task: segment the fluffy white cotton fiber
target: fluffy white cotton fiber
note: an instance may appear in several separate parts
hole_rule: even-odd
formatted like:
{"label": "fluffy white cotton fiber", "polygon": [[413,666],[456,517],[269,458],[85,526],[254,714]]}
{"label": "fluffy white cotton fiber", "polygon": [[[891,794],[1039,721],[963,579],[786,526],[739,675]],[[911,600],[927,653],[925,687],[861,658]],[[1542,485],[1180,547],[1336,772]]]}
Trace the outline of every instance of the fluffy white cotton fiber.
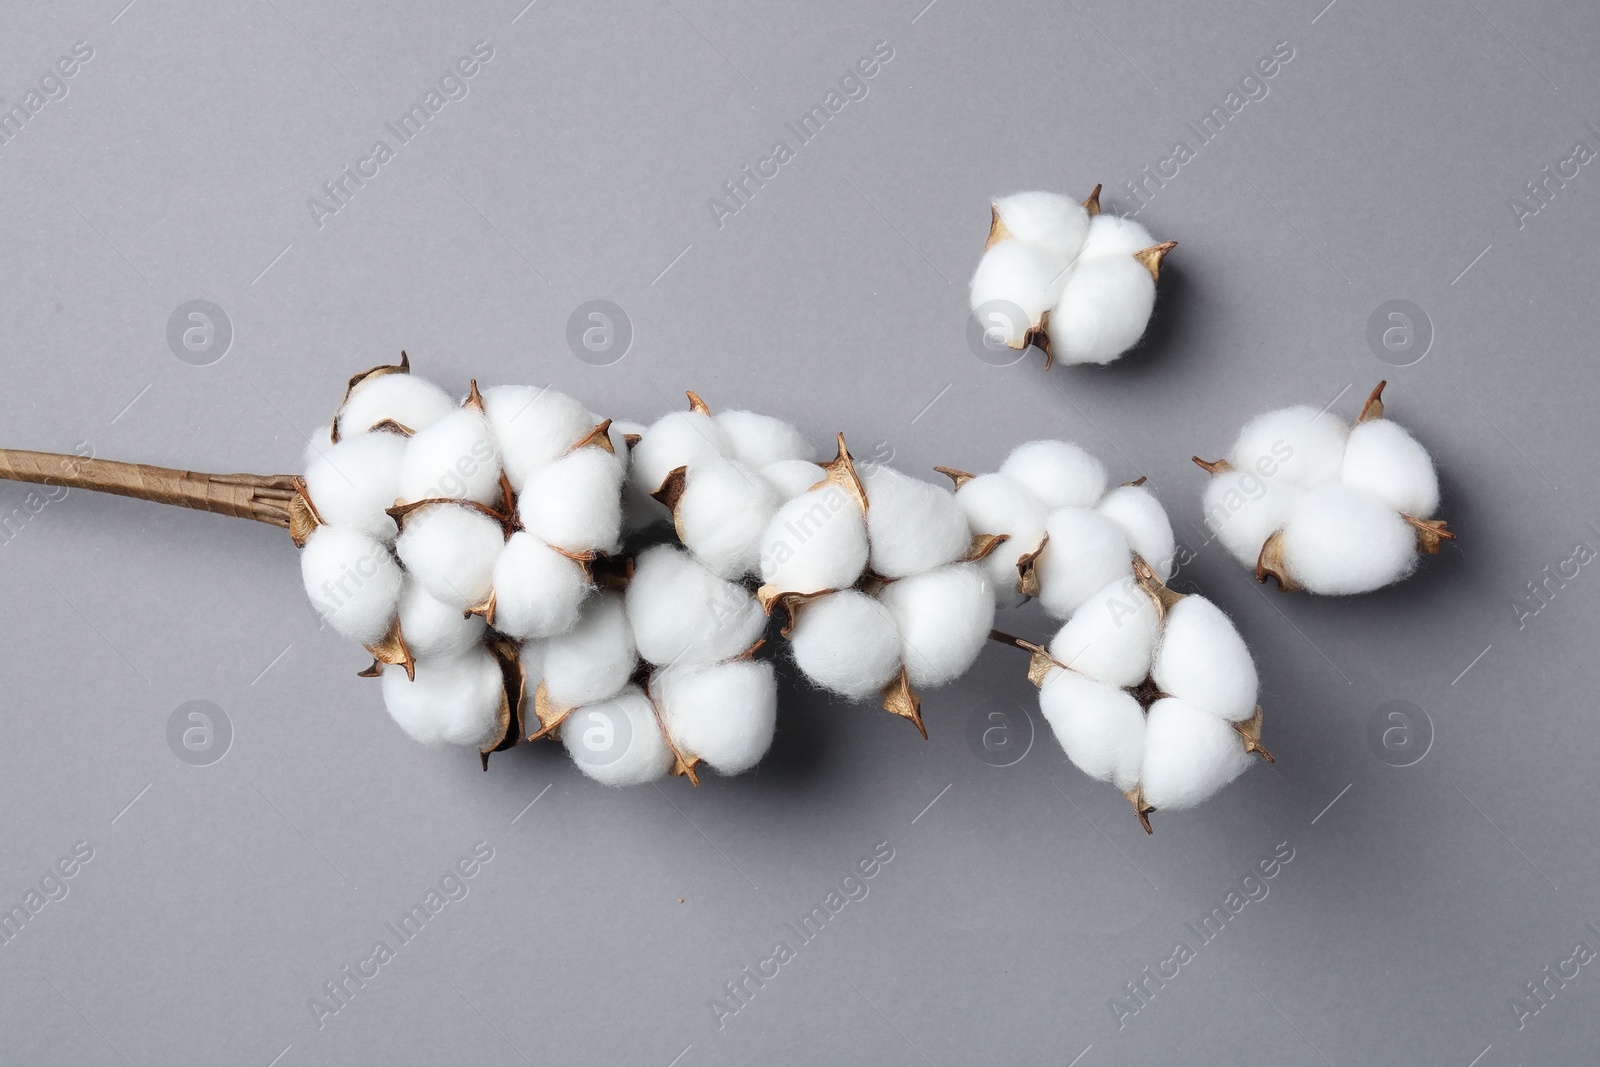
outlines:
{"label": "fluffy white cotton fiber", "polygon": [[1054,440],[1040,440],[1026,443],[1015,448],[1000,466],[999,472],[1019,482],[1048,510],[1069,507],[1087,508],[1093,506],[1107,490],[1108,474],[1100,461],[1075,444]]}
{"label": "fluffy white cotton fiber", "polygon": [[657,490],[670,472],[696,458],[727,455],[731,449],[727,434],[711,416],[693,411],[675,411],[664,416],[651,425],[632,451],[630,463],[630,480],[647,494]]}
{"label": "fluffy white cotton fiber", "polygon": [[646,784],[665,776],[672,766],[672,754],[658,723],[653,706],[638,686],[629,685],[611,699],[575,709],[561,724],[560,736],[574,762],[583,773],[602,784],[621,787]]}
{"label": "fluffy white cotton fiber", "polygon": [[1051,512],[1047,521],[1048,543],[1036,562],[1040,586],[1039,601],[1048,613],[1059,618],[1067,618],[1091,596],[1111,583],[1132,573],[1131,550],[1126,536],[1115,522],[1096,511],[1084,508],[1064,507]]}
{"label": "fluffy white cotton fiber", "polygon": [[1308,406],[1297,406],[1262,414],[1245,425],[1227,459],[1236,470],[1254,469],[1270,478],[1309,487],[1335,480],[1339,475],[1348,432],[1346,424],[1337,417]]}
{"label": "fluffy white cotton fiber", "polygon": [[725,435],[727,456],[751,467],[758,469],[783,461],[816,459],[815,450],[792,425],[778,418],[740,410],[718,412],[713,418]]}
{"label": "fluffy white cotton fiber", "polygon": [[1425,519],[1433,515],[1439,504],[1439,484],[1433,462],[1424,448],[1404,428],[1389,420],[1380,418],[1360,423],[1351,430],[1342,459],[1340,479],[1343,484],[1366,489],[1380,497],[1398,512]]}
{"label": "fluffy white cotton fiber", "polygon": [[394,548],[405,568],[431,596],[461,611],[483,603],[491,591],[494,566],[506,542],[502,525],[475,507],[450,503],[426,505],[407,515]]}
{"label": "fluffy white cotton fiber", "polygon": [[809,491],[825,478],[826,473],[820,465],[807,460],[784,460],[762,467],[760,473],[774,488],[785,503]]}
{"label": "fluffy white cotton fiber", "polygon": [[591,432],[598,421],[577,400],[549,388],[519,385],[500,385],[483,392],[484,410],[498,445],[505,471],[514,491],[520,493],[534,473],[557,460]]}
{"label": "fluffy white cotton fiber", "polygon": [[626,615],[622,595],[614,592],[603,592],[585,601],[578,621],[570,630],[540,642],[530,642],[528,659],[542,669],[547,696],[556,707],[570,708],[605,700],[619,692],[629,681],[637,662],[634,640]]}
{"label": "fluffy white cotton fiber", "polygon": [[1065,264],[1039,247],[1021,241],[1007,240],[994,245],[985,252],[971,281],[970,304],[974,311],[996,300],[1014,306],[1022,315],[1017,322],[1004,315],[985,324],[1000,331],[1005,344],[1016,346],[1031,327],[1037,325],[1045,312],[1056,304],[1067,272]]}
{"label": "fluffy white cotton fiber", "polygon": [[318,614],[339,634],[363,644],[374,644],[385,636],[395,612],[402,583],[402,573],[386,546],[356,529],[324,525],[312,531],[300,555],[303,585]]}
{"label": "fluffy white cotton fiber", "polygon": [[366,377],[355,388],[338,413],[336,425],[341,437],[354,436],[387,419],[413,431],[423,430],[458,409],[456,401],[434,384],[409,374],[390,373]]}
{"label": "fluffy white cotton fiber", "polygon": [[1040,707],[1058,742],[1076,767],[1092,778],[1110,783],[1120,790],[1129,791],[1138,784],[1144,760],[1146,723],[1144,712],[1134,698],[1120,688],[1087,678],[1071,670],[1051,669],[1040,688]]}
{"label": "fluffy white cotton fiber", "polygon": [[1103,213],[1091,219],[1080,256],[1081,260],[1108,258],[1131,258],[1133,254],[1158,244],[1149,231],[1134,219]]}
{"label": "fluffy white cotton fiber", "polygon": [[1131,576],[1113,582],[1093,595],[1075,612],[1050,643],[1049,652],[1056,661],[1090,678],[1118,687],[1136,687],[1148,676],[1162,621],[1153,599],[1141,589]]}
{"label": "fluffy white cotton fiber", "polygon": [[1025,599],[1019,588],[1018,562],[1021,556],[1037,550],[1045,534],[1046,508],[1020,483],[1006,474],[982,474],[965,483],[956,493],[956,500],[963,510],[972,534],[1007,535],[1007,540],[999,544],[981,562],[989,576],[997,607],[1016,607]]}
{"label": "fluffy white cotton fiber", "polygon": [[776,724],[777,684],[771,663],[734,661],[695,667],[671,667],[657,673],[651,681],[650,695],[654,698],[669,736],[681,751],[697,756],[723,775],[736,775],[753,768],[770,747]]}
{"label": "fluffy white cotton fiber", "polygon": [[735,580],[759,569],[761,535],[782,502],[777,491],[765,477],[743,462],[715,456],[697,458],[687,465],[685,488],[675,511],[676,528],[682,542],[719,577]]}
{"label": "fluffy white cotton fiber", "polygon": [[917,479],[875,463],[859,471],[869,501],[866,518],[870,546],[869,565],[873,572],[884,577],[899,578],[935,568],[963,556],[970,546],[971,536],[964,512],[951,492],[937,485]]}
{"label": "fluffy white cotton fiber", "polygon": [[1183,701],[1171,698],[1157,700],[1147,711],[1144,760],[1141,778],[1145,802],[1159,810],[1180,810],[1195,806],[1238,776],[1250,763],[1250,757],[1233,727],[1220,718]]}
{"label": "fluffy white cotton fiber", "polygon": [[412,738],[425,744],[451,744],[481,748],[494,741],[499,725],[499,713],[504,693],[503,675],[494,656],[481,646],[455,657],[417,661],[414,682],[400,666],[384,667],[381,684],[386,707],[397,724]]}
{"label": "fluffy white cotton fiber", "polygon": [[992,590],[983,568],[970,562],[945,566],[888,583],[877,596],[900,631],[902,657],[912,686],[925,689],[945,684],[967,671],[982,649],[993,624],[995,608]]}
{"label": "fluffy white cotton fiber", "polygon": [[619,548],[622,523],[621,487],[624,473],[622,463],[615,455],[599,447],[583,447],[543,467],[531,476],[518,501],[518,512],[525,529],[553,547],[577,554],[589,551],[613,552]]}
{"label": "fluffy white cotton fiber", "polygon": [[760,546],[761,579],[782,591],[807,593],[850,587],[867,566],[869,547],[866,523],[858,504],[841,487],[831,485],[805,493],[781,506],[763,533]]}
{"label": "fluffy white cotton fiber", "polygon": [[1146,561],[1159,579],[1166,581],[1175,570],[1176,543],[1170,520],[1155,494],[1144,485],[1124,485],[1111,489],[1094,508],[1116,523],[1127,537],[1132,549]]}
{"label": "fluffy white cotton fiber", "polygon": [[416,580],[407,578],[399,597],[398,618],[407,649],[419,660],[446,659],[459,657],[482,642],[486,626],[484,619],[475,615],[471,616],[434,598]]}
{"label": "fluffy white cotton fiber", "polygon": [[[1249,568],[1261,564],[1287,587],[1331,596],[1369,592],[1409,576],[1417,565],[1419,552],[1436,553],[1441,540],[1455,537],[1443,523],[1427,523],[1441,501],[1438,477],[1427,451],[1407,430],[1383,417],[1380,382],[1353,428],[1332,415],[1303,406],[1268,412],[1246,425],[1226,460],[1234,469],[1214,474],[1204,498],[1206,521],[1231,553]],[[1275,533],[1274,553],[1262,554]]]}
{"label": "fluffy white cotton fiber", "polygon": [[500,505],[502,501],[499,458],[487,419],[477,410],[462,408],[440,419],[408,439],[400,467],[399,498],[406,502],[438,498],[465,499],[488,505]]}
{"label": "fluffy white cotton fiber", "polygon": [[495,628],[518,640],[555,636],[570,629],[577,621],[581,606],[591,587],[583,568],[530,533],[518,531],[508,540],[496,561],[492,578],[495,595]]}
{"label": "fluffy white cotton fiber", "polygon": [[1292,577],[1311,592],[1330,595],[1354,594],[1371,591],[1410,575],[1417,562],[1415,530],[1387,503],[1367,490],[1336,484],[1322,486],[1307,493],[1283,527],[1283,563]]}
{"label": "fluffy white cotton fiber", "polygon": [[995,211],[1011,235],[1018,240],[1037,245],[1066,264],[1079,254],[1091,225],[1090,215],[1081,203],[1061,194],[1038,191],[1030,191],[999,198],[992,202]]}
{"label": "fluffy white cotton fiber", "polygon": [[1129,255],[1081,260],[1070,272],[1047,325],[1054,357],[1069,364],[1104,364],[1112,362],[1137,343],[1145,331],[1155,301],[1155,281],[1142,263]]}
{"label": "fluffy white cotton fiber", "polygon": [[1305,490],[1283,478],[1264,478],[1254,469],[1245,471],[1231,470],[1213,476],[1204,491],[1203,504],[1205,522],[1230,554],[1248,567],[1255,567],[1264,542],[1284,525],[1305,494]]}
{"label": "fluffy white cotton fiber", "polygon": [[1200,596],[1185,596],[1169,609],[1150,675],[1161,691],[1229,721],[1238,722],[1250,719],[1256,706],[1258,678],[1250,652],[1228,617],[1214,604]]}
{"label": "fluffy white cotton fiber", "polygon": [[327,524],[351,527],[380,540],[393,540],[397,525],[386,513],[398,496],[401,459],[406,447],[406,439],[395,432],[355,433],[323,451],[309,463],[305,476],[306,492],[322,520]]}
{"label": "fluffy white cotton fiber", "polygon": [[857,590],[845,590],[802,605],[790,637],[791,650],[798,668],[813,682],[851,699],[865,699],[877,695],[897,674],[901,665],[901,638],[890,611],[876,600]]}
{"label": "fluffy white cotton fiber", "polygon": [[626,594],[627,615],[640,657],[657,666],[704,664],[729,659],[742,654],[763,635],[766,618],[758,602],[741,586],[721,579],[687,553],[670,545],[657,545],[639,555]]}

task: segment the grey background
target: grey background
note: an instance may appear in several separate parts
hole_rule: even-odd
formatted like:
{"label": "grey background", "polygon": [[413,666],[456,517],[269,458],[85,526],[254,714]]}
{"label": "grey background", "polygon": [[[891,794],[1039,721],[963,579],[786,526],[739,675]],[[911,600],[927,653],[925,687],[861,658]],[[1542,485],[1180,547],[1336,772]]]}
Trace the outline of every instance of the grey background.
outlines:
{"label": "grey background", "polygon": [[[1509,201],[1594,134],[1600,16],[1592,6],[1514,0],[1148,3],[607,2],[314,4],[303,0],[73,0],[0,12],[0,96],[13,103],[80,38],[95,56],[0,155],[4,444],[215,470],[291,471],[351,372],[409,350],[418,371],[462,390],[467,380],[548,382],[615,416],[654,419],[693,387],[715,406],[768,410],[907,469],[989,469],[1020,440],[1063,435],[1101,454],[1118,480],[1148,475],[1195,556],[1179,575],[1230,611],[1259,659],[1274,767],[1259,766],[1198,811],[1158,816],[1148,839],[1117,792],[1077,774],[1043,728],[1021,656],[996,645],[963,681],[926,696],[929,742],[892,717],[786,685],[775,750],[751,776],[612,792],[579,776],[558,747],[523,746],[479,773],[475,754],[416,747],[391,725],[352,645],[318,629],[280,530],[80,492],[51,503],[0,548],[4,701],[0,747],[0,901],[11,907],[79,840],[95,857],[0,955],[0,1060],[8,1064],[711,1063],[1522,1064],[1592,1061],[1600,974],[1591,964],[1519,1031],[1508,1001],[1599,923],[1594,641],[1600,580],[1588,566],[1520,629],[1513,599],[1596,532],[1594,292],[1600,164],[1585,167],[1520,228]],[[1353,412],[1381,376],[1391,410],[1439,459],[1455,544],[1403,586],[1350,601],[1263,591],[1202,532],[1194,452],[1217,455],[1249,415],[1295,401]],[[990,195],[1044,186],[1134,207],[1122,184],[1159,160],[1281,40],[1295,57],[1140,213],[1159,239],[1176,238],[1147,346],[1111,369],[984,366],[966,349],[964,286],[983,244]],[[305,202],[483,38],[496,50],[471,87],[319,230]],[[495,855],[455,902],[320,1031],[306,1005],[479,840]],[[705,204],[881,40],[895,53],[869,88],[719,230]],[[895,854],[871,885],[719,1031],[707,1004],[882,840]],[[1282,841],[1296,852],[1269,889],[1119,1030],[1109,1005]],[[1432,351],[1403,370],[1381,363],[1365,342],[1368,314],[1389,299],[1413,300],[1432,321]],[[619,303],[637,334],[625,359],[597,368],[567,352],[567,316],[591,298]],[[225,358],[197,368],[167,350],[168,315],[193,298],[222,306],[235,334]],[[1420,764],[1391,767],[1367,744],[1368,717],[1393,699],[1423,707],[1437,735]],[[232,749],[209,767],[180,762],[166,742],[172,710],[197,698],[225,709]],[[969,722],[989,709],[1031,709],[1038,739],[1015,766],[989,767],[966,744]],[[1044,638],[1047,620],[1023,610],[999,625]],[[24,505],[26,488],[4,485],[0,515]]]}

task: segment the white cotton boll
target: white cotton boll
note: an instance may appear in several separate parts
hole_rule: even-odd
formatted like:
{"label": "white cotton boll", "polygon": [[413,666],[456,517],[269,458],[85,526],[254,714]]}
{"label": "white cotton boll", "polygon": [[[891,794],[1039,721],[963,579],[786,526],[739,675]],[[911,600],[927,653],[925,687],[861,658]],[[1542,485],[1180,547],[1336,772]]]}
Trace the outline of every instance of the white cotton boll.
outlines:
{"label": "white cotton boll", "polygon": [[895,581],[884,587],[877,598],[887,608],[901,636],[901,653],[911,684],[919,688],[940,686],[960,676],[973,664],[984,645],[994,622],[995,604],[988,577],[980,565],[961,562]]}
{"label": "white cotton boll", "polygon": [[637,664],[635,645],[620,593],[604,592],[586,601],[576,626],[541,642],[529,642],[524,648],[539,665],[548,698],[557,708],[571,708],[608,699],[626,687]]}
{"label": "white cotton boll", "polygon": [[1284,525],[1307,491],[1283,477],[1263,478],[1254,470],[1242,471],[1233,470],[1220,473],[1212,477],[1202,496],[1205,522],[1228,552],[1246,566],[1253,568],[1267,539]]}
{"label": "white cotton boll", "polygon": [[647,494],[656,491],[672,471],[696,458],[729,454],[731,447],[726,433],[711,416],[692,411],[676,411],[663,416],[647,429],[642,438],[632,449],[630,480]]}
{"label": "white cotton boll", "polygon": [[351,436],[369,430],[381,421],[390,420],[418,433],[458,409],[458,403],[435,384],[405,372],[368,376],[357,385],[336,416],[336,424],[341,437]]}
{"label": "white cotton boll", "polygon": [[534,473],[563,456],[579,441],[588,436],[600,420],[593,418],[584,405],[573,398],[549,388],[520,385],[500,385],[483,392],[484,409],[509,481],[514,491],[520,493]]}
{"label": "white cotton boll", "polygon": [[407,515],[394,549],[409,573],[435,598],[462,611],[481,604],[489,596],[495,564],[506,543],[501,524],[473,507],[442,502],[421,508]]}
{"label": "white cotton boll", "polygon": [[447,659],[460,656],[482,642],[486,628],[484,618],[475,615],[471,616],[435,598],[413,579],[407,578],[401,591],[398,607],[398,621],[408,650],[418,660]]}
{"label": "white cotton boll", "polygon": [[1037,325],[1046,311],[1053,307],[1059,297],[1067,268],[1064,262],[1039,247],[1019,241],[1010,240],[997,243],[983,254],[971,282],[970,305],[975,312],[993,302],[1002,302],[1019,310],[1026,321],[1012,321],[1012,315],[992,316],[983,325],[1003,331],[1002,342],[1017,345],[1031,326]]}
{"label": "white cotton boll", "polygon": [[673,667],[657,673],[651,682],[650,695],[655,699],[668,735],[681,752],[697,756],[721,774],[736,775],[751,769],[766,754],[775,733],[778,686],[772,664],[764,662],[734,661],[699,667]]}
{"label": "white cotton boll", "polygon": [[665,776],[672,767],[673,755],[661,730],[653,705],[638,686],[629,686],[609,700],[576,708],[560,725],[560,736],[574,762],[584,774],[605,785],[622,787],[647,784]]}
{"label": "white cotton boll", "polygon": [[1265,478],[1312,487],[1338,478],[1349,431],[1349,427],[1337,416],[1303,405],[1273,411],[1257,417],[1245,425],[1227,459],[1236,470],[1253,469]]}
{"label": "white cotton boll", "polygon": [[1155,809],[1169,811],[1191,808],[1204,801],[1234,779],[1249,765],[1250,757],[1239,734],[1225,720],[1178,699],[1168,698],[1155,701],[1147,712],[1144,759],[1141,777],[1144,800]]}
{"label": "white cotton boll", "polygon": [[302,467],[308,469],[332,448],[334,443],[331,439],[330,433],[331,427],[320,427],[312,432],[302,452]]}
{"label": "white cotton boll", "polygon": [[592,586],[580,565],[527,532],[516,532],[506,543],[495,564],[492,578],[495,597],[495,628],[513,638],[529,639],[553,636],[569,630],[578,620],[581,607]]}
{"label": "white cotton boll", "polygon": [[845,590],[802,604],[789,638],[792,655],[801,672],[814,683],[856,701],[876,695],[896,677],[901,665],[901,644],[899,631],[888,609],[872,597],[855,590]]}
{"label": "white cotton boll", "polygon": [[1108,476],[1102,463],[1077,445],[1065,441],[1037,440],[1016,447],[1001,464],[999,472],[1022,484],[1048,511],[1066,507],[1092,507],[1106,491]]}
{"label": "white cotton boll", "polygon": [[394,432],[353,434],[330,447],[309,464],[305,475],[306,491],[322,521],[331,525],[352,527],[380,540],[392,540],[397,530],[395,522],[385,511],[394,504],[398,494],[401,459],[406,447],[406,439]]}
{"label": "white cotton boll", "polygon": [[1439,504],[1439,483],[1433,463],[1424,447],[1404,428],[1386,419],[1378,418],[1358,424],[1350,432],[1343,456],[1340,477],[1342,483],[1367,489],[1387,501],[1395,510],[1425,520],[1433,515]]}
{"label": "white cotton boll", "polygon": [[1040,689],[1040,707],[1057,740],[1075,766],[1094,779],[1110,783],[1120,790],[1129,791],[1138,784],[1144,758],[1146,724],[1144,712],[1136,700],[1122,689],[1083,676],[1074,671],[1057,668],[1048,672]]}
{"label": "white cotton boll", "polygon": [[1166,581],[1175,570],[1176,543],[1169,517],[1153,492],[1143,485],[1124,485],[1111,489],[1094,509],[1116,522],[1127,537],[1132,549],[1146,561],[1159,579]]}
{"label": "white cotton boll", "polygon": [[989,577],[998,607],[1016,607],[1026,599],[1019,589],[1018,562],[1021,556],[1037,549],[1044,537],[1047,511],[1040,501],[1019,482],[1005,474],[993,473],[974,477],[955,492],[956,500],[963,510],[972,533],[983,535],[1006,535],[1008,539],[994,547],[981,563]]}
{"label": "white cotton boll", "polygon": [[676,509],[676,527],[683,544],[721,578],[736,579],[758,570],[761,535],[782,502],[776,490],[760,473],[744,463],[719,457],[701,457],[687,464],[685,488]]}
{"label": "white cotton boll", "polygon": [[818,464],[804,460],[784,460],[762,467],[759,472],[777,491],[781,500],[787,502],[805,493],[822,481],[826,476],[826,471]]}
{"label": "white cotton boll", "polygon": [[1104,364],[1114,361],[1136,344],[1146,331],[1155,300],[1155,282],[1144,265],[1130,255],[1080,260],[1067,278],[1048,324],[1052,354],[1067,364]]}
{"label": "white cotton boll", "polygon": [[627,615],[640,656],[654,665],[694,665],[730,659],[748,650],[763,634],[766,618],[759,603],[744,587],[717,577],[706,566],[682,550],[667,544],[646,549],[636,560],[633,575],[626,592]]}
{"label": "white cotton boll", "polygon": [[729,457],[757,469],[782,461],[816,459],[816,451],[791,424],[778,418],[740,410],[718,412],[713,418],[725,434]]}
{"label": "white cotton boll", "polygon": [[1090,220],[1080,256],[1080,262],[1101,257],[1131,258],[1134,253],[1152,247],[1158,243],[1142,225],[1131,218],[1101,213]]}
{"label": "white cotton boll", "polygon": [[381,684],[386,708],[397,724],[414,740],[428,745],[449,744],[481,748],[496,740],[500,725],[499,715],[504,694],[504,678],[496,658],[481,646],[456,657],[418,660],[414,666],[415,677],[412,681],[402,667],[390,665],[383,669]]}
{"label": "white cotton boll", "polygon": [[1087,209],[1079,202],[1061,194],[1030,190],[993,200],[993,206],[1006,228],[1014,238],[1040,246],[1061,259],[1064,264],[1077,256],[1082,248],[1091,223]]}
{"label": "white cotton boll", "polygon": [[943,487],[904,474],[878,463],[860,470],[868,502],[866,517],[870,547],[869,566],[880,577],[898,578],[927,571],[963,556],[971,545],[971,535],[965,514],[952,493]]}
{"label": "white cotton boll", "polygon": [[867,565],[869,546],[866,523],[858,503],[838,485],[831,485],[801,495],[781,506],[762,534],[760,552],[762,582],[776,586],[780,591],[808,593],[853,586]]}
{"label": "white cotton boll", "polygon": [[1311,592],[1326,595],[1346,595],[1371,591],[1408,576],[1417,564],[1416,532],[1386,501],[1364,489],[1339,485],[1326,485],[1307,493],[1283,528],[1282,548],[1284,565],[1290,576]]}
{"label": "white cotton boll", "polygon": [[1138,686],[1150,673],[1151,661],[1161,629],[1161,617],[1152,598],[1142,590],[1131,576],[1112,583],[1090,597],[1061,629],[1049,645],[1050,657],[1075,671],[1095,680],[1119,687]]}
{"label": "white cotton boll", "polygon": [[591,551],[614,552],[619,548],[622,519],[621,489],[624,472],[619,458],[599,447],[583,447],[540,469],[529,479],[518,501],[518,513],[525,529],[553,547],[576,553]]}
{"label": "white cotton boll", "polygon": [[1189,595],[1169,607],[1150,675],[1160,690],[1231,722],[1250,720],[1256,706],[1258,681],[1256,669],[1247,646],[1226,614],[1204,597]]}
{"label": "white cotton boll", "polygon": [[1039,601],[1048,613],[1058,618],[1067,618],[1099,590],[1132,573],[1131,550],[1126,536],[1115,522],[1096,511],[1079,508],[1061,508],[1050,513],[1047,522],[1048,543],[1036,562],[1036,572],[1040,585]]}
{"label": "white cotton boll", "polygon": [[613,422],[609,432],[618,456],[623,462],[626,475],[622,492],[623,533],[630,534],[644,530],[667,520],[670,516],[666,509],[641,489],[631,476],[632,468],[632,449],[627,446],[625,435],[636,435],[641,439],[647,428],[643,424],[621,420]]}
{"label": "white cotton boll", "polygon": [[503,502],[500,462],[487,420],[482,413],[472,409],[459,409],[408,439],[400,468],[399,498],[406,502],[438,498],[462,499],[499,507]]}
{"label": "white cotton boll", "polygon": [[321,526],[312,531],[300,555],[303,585],[317,613],[339,634],[364,645],[376,644],[386,635],[395,612],[403,577],[388,548],[373,538],[352,528]]}

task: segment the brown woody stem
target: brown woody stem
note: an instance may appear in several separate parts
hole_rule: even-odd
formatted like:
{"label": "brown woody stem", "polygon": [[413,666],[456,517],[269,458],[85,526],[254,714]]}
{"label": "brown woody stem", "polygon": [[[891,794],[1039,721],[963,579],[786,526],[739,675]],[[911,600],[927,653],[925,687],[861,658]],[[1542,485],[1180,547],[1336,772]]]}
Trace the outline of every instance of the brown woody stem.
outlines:
{"label": "brown woody stem", "polygon": [[290,526],[290,503],[296,495],[296,480],[292,475],[210,474],[56,453],[0,449],[0,479],[96,491],[257,521],[285,528]]}

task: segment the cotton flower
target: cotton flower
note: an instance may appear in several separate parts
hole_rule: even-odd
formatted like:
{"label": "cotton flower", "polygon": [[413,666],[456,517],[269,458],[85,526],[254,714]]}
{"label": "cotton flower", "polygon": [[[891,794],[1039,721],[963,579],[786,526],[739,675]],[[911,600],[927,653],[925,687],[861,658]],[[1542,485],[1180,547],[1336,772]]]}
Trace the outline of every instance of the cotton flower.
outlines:
{"label": "cotton flower", "polygon": [[1137,221],[1099,213],[1099,186],[1082,205],[1064,196],[1043,192],[1020,193],[992,201],[990,235],[970,285],[970,306],[990,335],[1014,350],[1037,344],[1047,353],[1046,369],[1057,357],[1068,363],[1112,363],[1143,337],[1153,309],[1161,262],[1177,242],[1157,243]]}
{"label": "cotton flower", "polygon": [[1135,560],[1135,574],[1115,580],[1091,596],[1045,649],[1017,642],[1035,653],[1029,675],[1040,688],[1040,709],[1069,759],[1088,776],[1113,784],[1129,798],[1147,831],[1150,811],[1190,809],[1215,793],[1248,767],[1252,751],[1272,759],[1260,743],[1261,709],[1256,703],[1258,679],[1250,653],[1227,616],[1201,596],[1182,596],[1165,587],[1142,559]]}
{"label": "cotton flower", "polygon": [[1020,445],[1009,454],[995,473],[975,475],[948,468],[939,468],[956,483],[955,500],[965,514],[972,536],[1004,538],[983,560],[998,607],[1014,607],[1035,596],[1052,616],[1065,619],[1078,610],[1087,598],[1116,579],[1131,575],[1134,555],[1144,557],[1162,580],[1171,576],[1175,560],[1175,539],[1165,510],[1142,480],[1108,489],[1109,475],[1100,461],[1073,443],[1042,439]]}
{"label": "cotton flower", "polygon": [[760,471],[772,465],[806,462],[814,458],[814,451],[793,426],[779,419],[746,411],[724,411],[714,415],[697,394],[689,392],[690,411],[671,412],[646,429],[631,451],[630,483],[633,490],[654,500],[654,513],[671,518],[679,541],[717,575],[733,580],[759,571],[763,534],[785,498]]}
{"label": "cotton flower", "polygon": [[[995,546],[986,539],[981,549],[973,543],[964,514],[951,491],[879,465],[858,473],[840,434],[836,459],[819,470],[824,477],[780,507],[761,538],[761,600],[768,610],[781,605],[790,619],[785,631],[796,665],[813,683],[853,700],[879,695],[885,709],[910,720],[925,735],[917,690],[944,685],[970,668],[988,636],[994,613],[994,593],[980,558]],[[790,479],[786,470],[775,481]]]}
{"label": "cotton flower", "polygon": [[1413,572],[1422,553],[1437,554],[1443,539],[1455,539],[1444,520],[1433,519],[1440,499],[1437,475],[1425,449],[1404,428],[1385,418],[1380,381],[1352,427],[1330,412],[1297,406],[1265,414],[1247,423],[1227,457],[1215,462],[1195,461],[1212,475],[1203,500],[1206,522],[1227,551],[1256,572],[1258,580],[1275,577],[1281,589],[1336,595],[1369,592],[1405,578]]}

